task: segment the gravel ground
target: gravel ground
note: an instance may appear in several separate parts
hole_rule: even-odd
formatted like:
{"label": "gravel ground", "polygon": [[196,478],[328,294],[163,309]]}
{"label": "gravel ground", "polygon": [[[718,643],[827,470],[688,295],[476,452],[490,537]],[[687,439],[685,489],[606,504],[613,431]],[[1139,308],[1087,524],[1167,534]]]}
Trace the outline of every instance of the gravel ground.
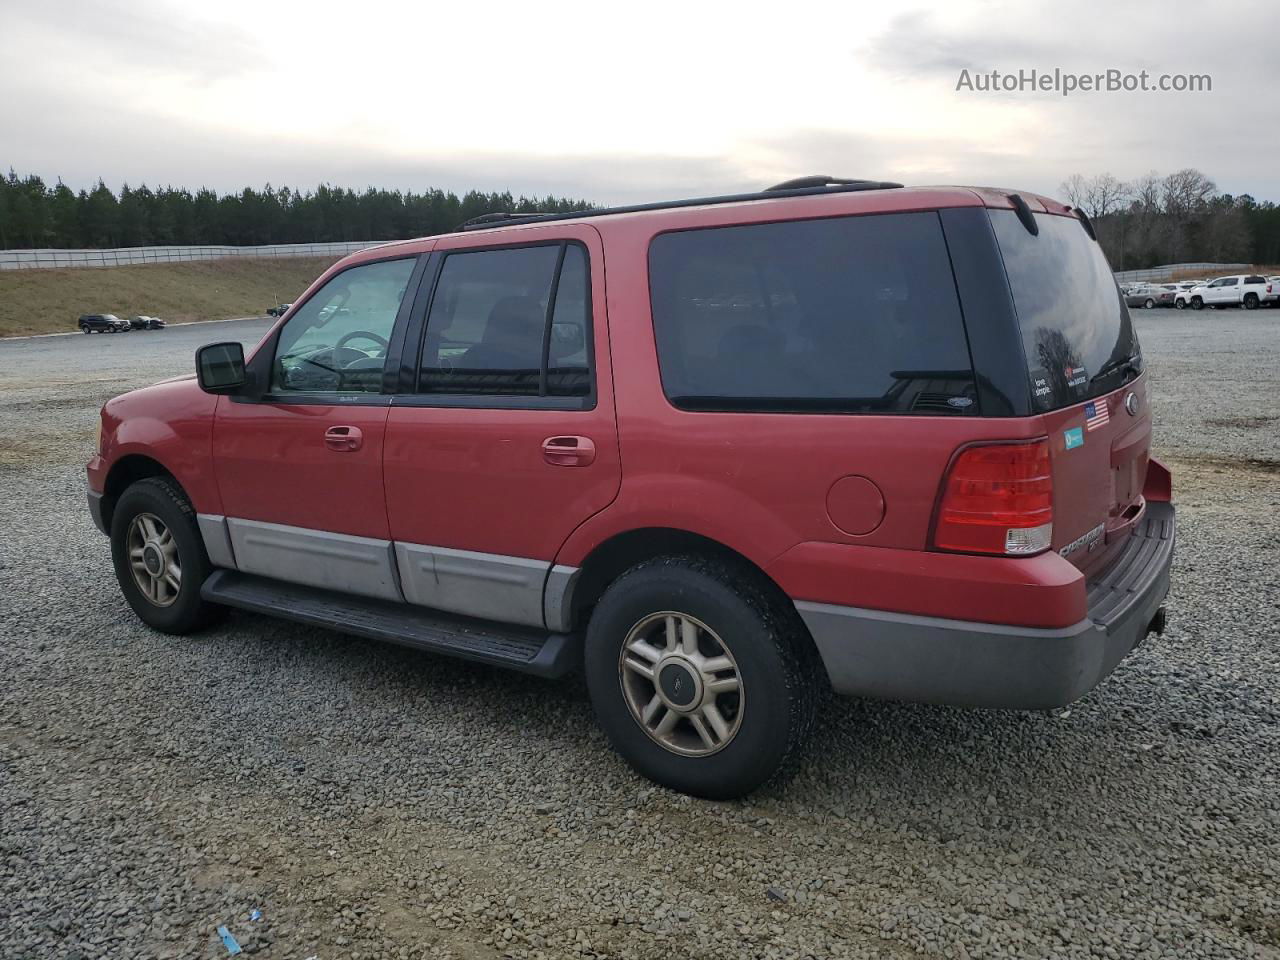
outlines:
{"label": "gravel ground", "polygon": [[215,930],[225,923],[249,952],[273,958],[538,957],[1280,957],[1280,662],[1276,578],[1280,456],[1276,391],[1280,312],[1206,314],[1138,313],[1157,400],[1157,452],[1173,465],[1182,528],[1169,626],[1064,718],[848,700],[831,704],[795,780],[736,803],[698,802],[640,782],[605,746],[579,679],[550,683],[246,615],[198,637],[171,639],[143,629],[123,603],[110,571],[107,546],[84,511],[83,475],[99,403],[121,390],[189,370],[195,345],[231,336],[255,340],[263,321],[99,337],[0,342],[0,880],[0,957],[9,958],[226,957]]}

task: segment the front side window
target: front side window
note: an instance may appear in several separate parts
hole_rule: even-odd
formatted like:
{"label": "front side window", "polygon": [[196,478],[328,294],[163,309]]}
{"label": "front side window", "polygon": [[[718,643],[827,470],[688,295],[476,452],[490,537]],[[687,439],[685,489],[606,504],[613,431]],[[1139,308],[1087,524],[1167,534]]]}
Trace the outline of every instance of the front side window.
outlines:
{"label": "front side window", "polygon": [[974,378],[955,285],[938,215],[932,212],[860,216],[691,230],[658,235],[650,247],[650,283],[653,319],[664,391],[675,406],[690,410],[723,411],[890,413],[957,415],[978,413]]}
{"label": "front side window", "polygon": [[272,368],[272,390],[277,392],[380,393],[387,349],[399,309],[415,264],[414,257],[365,264],[348,269],[336,275],[293,314],[281,331]]}
{"label": "front side window", "polygon": [[428,317],[419,375],[418,392],[467,395],[586,397],[591,392],[588,260],[584,249],[576,244],[558,244],[450,253],[443,263]]}

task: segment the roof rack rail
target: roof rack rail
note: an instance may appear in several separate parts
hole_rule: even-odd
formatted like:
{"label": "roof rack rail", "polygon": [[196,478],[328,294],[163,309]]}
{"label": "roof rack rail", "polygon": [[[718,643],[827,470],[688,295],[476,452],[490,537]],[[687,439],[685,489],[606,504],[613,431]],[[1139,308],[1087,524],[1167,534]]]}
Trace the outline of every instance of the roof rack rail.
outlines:
{"label": "roof rack rail", "polygon": [[665,201],[604,208],[593,208],[563,213],[527,214],[490,213],[469,220],[461,226],[461,230],[470,231],[510,225],[547,222],[688,207],[826,194],[902,188],[904,184],[888,181],[858,180],[846,180],[822,176],[800,178],[779,184],[764,191]]}
{"label": "roof rack rail", "polygon": [[523,213],[519,213],[498,211],[485,214],[469,219],[460,225],[460,230],[468,230],[492,225],[498,223],[506,223],[531,218],[542,218],[556,215],[542,211]]}
{"label": "roof rack rail", "polygon": [[788,180],[765,189],[765,192],[777,192],[835,185],[849,185],[877,183],[877,186],[885,186],[876,182],[862,179],[853,179],[837,178],[826,175],[812,175]]}

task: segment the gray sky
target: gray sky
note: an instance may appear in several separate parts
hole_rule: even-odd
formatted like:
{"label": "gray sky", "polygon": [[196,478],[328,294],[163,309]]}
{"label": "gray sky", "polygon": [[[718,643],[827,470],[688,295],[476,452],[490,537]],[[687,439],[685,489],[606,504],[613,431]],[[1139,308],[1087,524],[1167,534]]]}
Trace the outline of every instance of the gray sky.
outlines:
{"label": "gray sky", "polygon": [[[277,2],[270,0],[88,2],[0,0],[0,164],[83,187],[96,180],[232,190],[249,184],[477,188],[571,195],[611,203],[752,189],[807,173],[902,180],[907,183],[978,183],[1054,193],[1067,174],[1110,172],[1123,179],[1194,165],[1224,190],[1280,201],[1280,5],[1268,0],[1230,0],[1218,4],[963,0],[934,8],[852,1],[820,5],[659,2],[612,7],[602,3]],[[1211,75],[1211,93],[985,93],[956,90],[959,75],[1034,69],[1089,74],[1112,68],[1128,73]]]}

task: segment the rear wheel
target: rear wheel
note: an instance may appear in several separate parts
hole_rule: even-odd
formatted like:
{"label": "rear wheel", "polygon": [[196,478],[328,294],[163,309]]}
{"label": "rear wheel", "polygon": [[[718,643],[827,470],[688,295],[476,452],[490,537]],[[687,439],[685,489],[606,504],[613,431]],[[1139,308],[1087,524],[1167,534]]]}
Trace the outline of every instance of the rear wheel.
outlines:
{"label": "rear wheel", "polygon": [[822,684],[821,666],[793,606],[755,581],[753,572],[703,557],[662,557],[636,566],[610,585],[591,617],[586,638],[585,673],[596,716],[615,748],[641,774],[672,789],[712,799],[739,798],[780,773],[796,755],[811,726]]}
{"label": "rear wheel", "polygon": [[1196,296],[1191,299],[1191,306],[1193,310],[1201,310],[1204,306],[1203,298]]}
{"label": "rear wheel", "polygon": [[1243,302],[1244,309],[1252,310],[1257,308],[1259,304],[1259,299],[1257,295],[1253,293],[1250,293],[1245,295]]}
{"label": "rear wheel", "polygon": [[193,508],[175,484],[164,478],[148,478],[132,484],[120,497],[112,513],[111,534],[113,564],[123,595],[138,616],[150,626],[165,633],[182,634],[198,629],[215,619],[222,609],[203,600],[199,590],[212,569],[197,526]]}
{"label": "rear wheel", "polygon": [[1176,309],[1180,310],[1185,309],[1186,304],[1184,299],[1177,299],[1174,305]]}

